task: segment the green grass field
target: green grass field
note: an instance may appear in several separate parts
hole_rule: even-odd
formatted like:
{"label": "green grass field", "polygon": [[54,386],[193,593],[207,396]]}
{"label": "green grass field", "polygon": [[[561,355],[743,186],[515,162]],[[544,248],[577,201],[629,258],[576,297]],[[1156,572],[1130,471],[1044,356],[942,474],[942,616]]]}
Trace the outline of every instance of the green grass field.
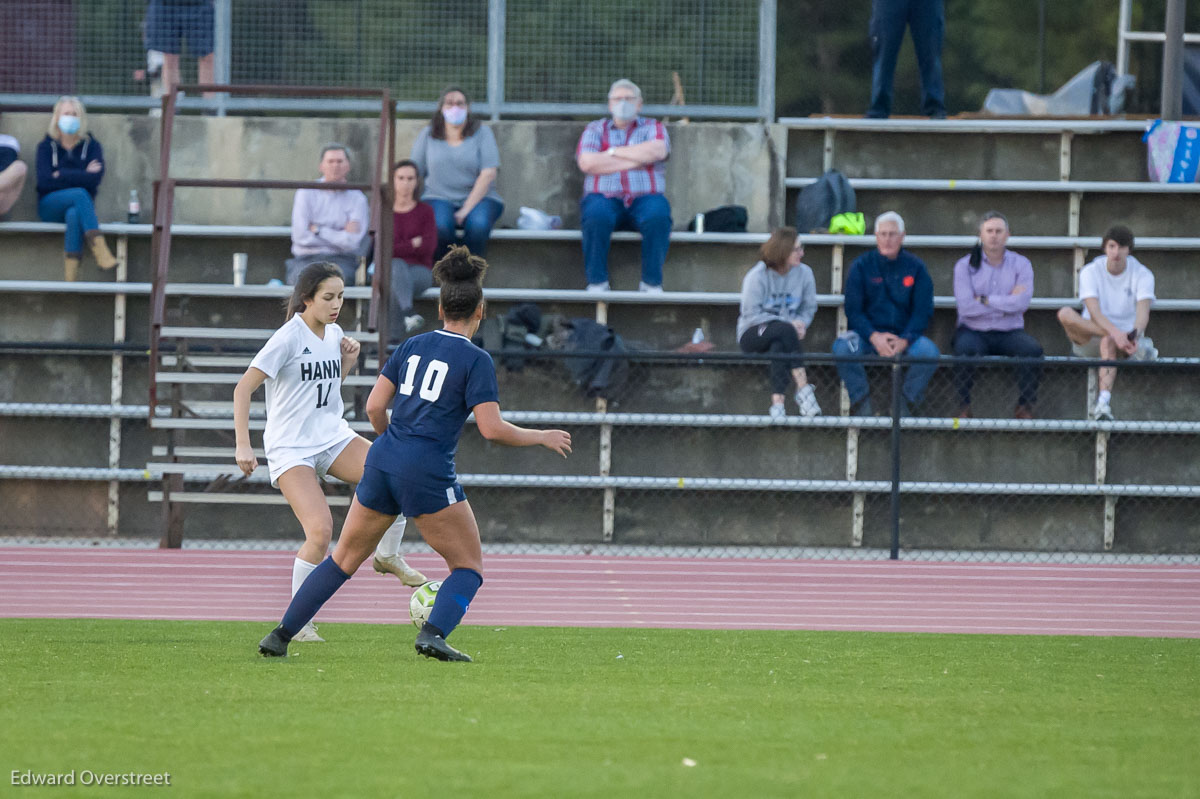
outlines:
{"label": "green grass field", "polygon": [[[5,795],[141,795],[167,789],[172,796],[422,797],[426,796],[1019,797],[1200,797],[1200,641],[1161,639],[599,629],[462,627],[451,640],[478,659],[475,664],[447,664],[419,659],[411,649],[412,627],[322,624],[328,644],[295,644],[287,661],[259,659],[254,646],[271,625],[250,623],[0,620],[0,761]],[[171,788],[12,788],[10,773],[71,771],[171,773]]]}

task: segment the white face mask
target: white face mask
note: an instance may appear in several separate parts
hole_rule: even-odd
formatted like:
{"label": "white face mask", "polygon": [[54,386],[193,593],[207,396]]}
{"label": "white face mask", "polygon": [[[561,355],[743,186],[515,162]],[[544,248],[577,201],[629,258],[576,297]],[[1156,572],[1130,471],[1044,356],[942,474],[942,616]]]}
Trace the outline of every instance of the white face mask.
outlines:
{"label": "white face mask", "polygon": [[625,100],[614,102],[612,113],[615,120],[622,121],[626,121],[634,119],[637,114],[637,101]]}
{"label": "white face mask", "polygon": [[442,109],[443,117],[446,123],[452,125],[461,125],[465,123],[468,113],[466,108],[459,106],[447,106]]}

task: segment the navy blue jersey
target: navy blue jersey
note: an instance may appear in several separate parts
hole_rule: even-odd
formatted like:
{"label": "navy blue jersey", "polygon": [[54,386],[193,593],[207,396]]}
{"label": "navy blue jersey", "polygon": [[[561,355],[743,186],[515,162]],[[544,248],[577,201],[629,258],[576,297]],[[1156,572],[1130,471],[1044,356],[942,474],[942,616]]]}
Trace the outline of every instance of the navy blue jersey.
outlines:
{"label": "navy blue jersey", "polygon": [[494,366],[490,356],[461,335],[440,330],[407,339],[389,358],[379,373],[397,385],[391,419],[385,433],[371,446],[365,464],[389,473],[404,474],[414,479],[423,474],[431,478],[454,479],[454,458],[463,426],[472,409],[478,404],[498,401],[498,388]]}

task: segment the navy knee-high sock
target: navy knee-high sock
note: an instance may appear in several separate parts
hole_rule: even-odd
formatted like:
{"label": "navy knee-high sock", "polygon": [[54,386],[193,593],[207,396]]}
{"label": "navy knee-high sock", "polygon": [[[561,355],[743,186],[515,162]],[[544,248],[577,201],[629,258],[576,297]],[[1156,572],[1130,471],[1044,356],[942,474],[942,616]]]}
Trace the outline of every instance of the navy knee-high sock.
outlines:
{"label": "navy knee-high sock", "polygon": [[445,639],[457,627],[469,607],[471,601],[482,584],[482,576],[473,569],[460,568],[454,570],[439,588],[428,622],[432,626],[438,629]]}
{"label": "navy knee-high sock", "polygon": [[331,557],[328,557],[310,573],[294,596],[280,624],[289,639],[311,620],[323,605],[350,577],[338,567]]}

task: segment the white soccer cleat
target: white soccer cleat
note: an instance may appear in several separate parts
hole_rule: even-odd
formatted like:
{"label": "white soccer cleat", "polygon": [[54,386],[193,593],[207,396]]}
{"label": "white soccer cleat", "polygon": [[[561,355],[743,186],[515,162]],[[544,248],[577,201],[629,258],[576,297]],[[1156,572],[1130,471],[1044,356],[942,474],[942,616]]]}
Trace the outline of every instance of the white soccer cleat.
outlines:
{"label": "white soccer cleat", "polygon": [[801,416],[810,418],[820,415],[821,410],[815,395],[815,391],[811,385],[806,385],[795,393],[795,400],[798,404]]}
{"label": "white soccer cleat", "polygon": [[310,621],[292,638],[292,642],[325,642],[325,639],[319,635],[315,624]]}
{"label": "white soccer cleat", "polygon": [[416,587],[429,581],[422,573],[408,565],[404,559],[398,555],[391,557],[381,557],[377,554],[373,559],[374,570],[382,574],[390,573],[398,577],[405,586]]}

